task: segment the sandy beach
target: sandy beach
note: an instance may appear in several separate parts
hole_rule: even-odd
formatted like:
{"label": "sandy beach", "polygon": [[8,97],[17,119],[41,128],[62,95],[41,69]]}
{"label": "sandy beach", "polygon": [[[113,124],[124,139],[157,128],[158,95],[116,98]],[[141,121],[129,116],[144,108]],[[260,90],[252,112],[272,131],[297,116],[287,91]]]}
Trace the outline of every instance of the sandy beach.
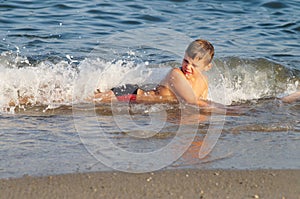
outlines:
{"label": "sandy beach", "polygon": [[0,198],[6,199],[13,198],[81,198],[173,198],[245,198],[296,199],[300,198],[300,170],[171,170],[140,174],[134,174],[118,172],[104,172],[86,173],[68,174],[51,176],[37,177],[25,176],[21,178],[0,180]]}

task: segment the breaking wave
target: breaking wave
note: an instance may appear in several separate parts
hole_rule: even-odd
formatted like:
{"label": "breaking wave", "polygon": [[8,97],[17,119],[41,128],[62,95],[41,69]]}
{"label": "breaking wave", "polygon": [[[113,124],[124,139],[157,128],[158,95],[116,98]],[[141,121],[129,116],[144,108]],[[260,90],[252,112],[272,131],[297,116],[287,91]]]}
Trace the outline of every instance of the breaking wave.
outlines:
{"label": "breaking wave", "polygon": [[[86,58],[79,61],[68,55],[64,58],[56,59],[37,60],[33,61],[29,58],[20,56],[16,53],[10,52],[3,52],[0,57],[0,109],[13,111],[15,107],[22,107],[19,98],[28,97],[31,106],[42,105],[48,108],[55,108],[65,105],[69,106],[73,103],[81,103],[92,97],[95,90],[99,89],[103,91],[124,83],[132,83],[141,85],[149,83],[158,83],[168,72],[173,67],[177,67],[181,64],[178,62],[168,62],[160,64],[149,65],[148,61],[134,60],[135,52],[127,51],[127,59],[116,59],[113,61],[108,61],[101,58]],[[209,99],[218,102],[229,105],[235,102],[241,102],[256,99],[275,97],[279,97],[295,91],[299,86],[299,71],[281,65],[265,59],[244,59],[233,57],[215,59],[213,70],[207,73],[210,84]]]}

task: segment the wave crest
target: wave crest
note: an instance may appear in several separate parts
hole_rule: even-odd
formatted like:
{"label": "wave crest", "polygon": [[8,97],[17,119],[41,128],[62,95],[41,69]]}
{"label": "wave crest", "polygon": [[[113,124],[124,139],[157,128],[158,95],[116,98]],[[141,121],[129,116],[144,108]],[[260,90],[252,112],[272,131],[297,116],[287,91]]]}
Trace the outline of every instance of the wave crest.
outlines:
{"label": "wave crest", "polygon": [[[16,54],[9,52],[3,52],[0,57],[0,106],[1,110],[12,109],[17,106],[20,107],[20,98],[28,97],[29,104],[36,106],[42,105],[50,108],[84,102],[93,96],[95,89],[99,89],[103,91],[124,83],[130,83],[142,85],[149,83],[158,83],[167,73],[173,67],[177,67],[181,63],[167,62],[162,64],[152,65],[131,59],[129,61],[122,59],[123,60],[106,61],[101,58],[78,60],[79,65],[74,65],[74,62],[68,58],[54,61],[49,60],[37,61],[31,63],[27,57],[21,57]],[[208,74],[210,84],[209,98],[213,101],[229,105],[235,102],[241,102],[256,99],[275,97],[279,97],[290,93],[298,89],[300,73],[298,70],[285,67],[281,65],[265,59],[244,59],[233,57],[228,57],[215,60],[213,69]]]}

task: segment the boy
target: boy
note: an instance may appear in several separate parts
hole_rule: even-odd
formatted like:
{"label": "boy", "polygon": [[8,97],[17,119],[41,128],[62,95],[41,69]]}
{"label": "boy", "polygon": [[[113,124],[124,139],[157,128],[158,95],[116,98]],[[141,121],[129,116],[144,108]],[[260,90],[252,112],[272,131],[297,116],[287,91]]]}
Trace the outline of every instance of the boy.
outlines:
{"label": "boy", "polygon": [[208,90],[208,81],[206,76],[201,72],[210,70],[212,66],[212,61],[214,54],[214,48],[212,44],[205,40],[197,39],[190,44],[186,49],[181,68],[173,68],[155,89],[148,91],[143,90],[136,85],[127,84],[119,87],[113,88],[109,91],[105,92],[99,92],[95,93],[94,97],[96,101],[105,102],[110,102],[110,100],[125,101],[134,101],[138,103],[159,103],[163,102],[172,103],[180,101],[183,101],[190,104],[201,106],[208,106],[207,98]]}
{"label": "boy", "polygon": [[284,102],[289,103],[295,102],[300,100],[300,91],[296,91],[296,92],[282,98],[280,99]]}

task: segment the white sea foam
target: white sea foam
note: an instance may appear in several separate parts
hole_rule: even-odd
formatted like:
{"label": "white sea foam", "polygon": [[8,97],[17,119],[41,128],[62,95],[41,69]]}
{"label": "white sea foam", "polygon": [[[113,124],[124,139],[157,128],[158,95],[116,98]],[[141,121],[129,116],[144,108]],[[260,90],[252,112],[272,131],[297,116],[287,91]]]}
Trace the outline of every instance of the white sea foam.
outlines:
{"label": "white sea foam", "polygon": [[44,61],[34,66],[24,67],[19,68],[15,67],[10,68],[0,65],[0,107],[5,108],[9,106],[9,104],[13,104],[16,106],[20,105],[19,98],[24,98],[28,97],[28,103],[33,104],[42,104],[47,105],[53,103],[69,103],[72,95],[73,87],[74,83],[73,83],[77,76],[76,71],[70,67],[70,66],[67,62],[63,61],[55,64],[47,61]]}
{"label": "white sea foam", "polygon": [[244,60],[236,58],[229,58],[229,62],[223,59],[217,61],[212,69],[209,73],[209,89],[210,87],[209,98],[214,101],[228,105],[237,102],[273,97],[279,97],[296,91],[299,86],[299,76],[296,76],[295,72],[283,66],[264,59]]}
{"label": "white sea foam", "polygon": [[[72,105],[72,103],[79,103],[84,102],[92,97],[95,90],[105,91],[118,85],[128,83],[141,85],[151,83],[159,83],[160,81],[172,67],[167,63],[161,65],[151,66],[147,63],[131,61],[123,59],[111,61],[106,61],[100,58],[93,59],[87,58],[79,62],[79,65],[74,66],[73,57],[67,56],[73,60],[51,61],[44,60],[34,64],[30,63],[26,57],[21,57],[8,51],[0,56],[0,110],[13,111],[16,106],[21,107],[19,99],[28,97],[28,102],[33,105],[46,105],[49,109],[58,107],[61,105]],[[261,60],[250,62],[239,60],[235,63],[227,63],[226,60],[219,60],[214,65],[213,69],[207,74],[209,78],[209,99],[213,101],[229,105],[233,102],[279,96],[296,90],[299,83],[299,78],[289,74],[292,72],[282,66],[267,62],[268,66]]]}
{"label": "white sea foam", "polygon": [[42,61],[34,65],[29,63],[29,61],[25,58],[20,59],[13,55],[9,54],[2,54],[0,66],[0,106],[1,110],[7,110],[7,108],[12,108],[21,104],[19,99],[28,97],[28,103],[35,105],[45,105],[49,107],[56,107],[58,104],[63,105],[68,105],[75,103],[86,102],[86,100],[92,97],[95,90],[98,89],[102,91],[106,91],[115,86],[127,83],[137,84],[141,85],[147,83],[151,83],[154,81],[159,81],[163,76],[162,71],[148,69],[145,64],[141,63],[137,64],[133,61],[120,60],[113,62],[108,62],[101,59],[83,59],[78,66],[74,67],[71,61],[60,61],[55,63],[50,61]]}

